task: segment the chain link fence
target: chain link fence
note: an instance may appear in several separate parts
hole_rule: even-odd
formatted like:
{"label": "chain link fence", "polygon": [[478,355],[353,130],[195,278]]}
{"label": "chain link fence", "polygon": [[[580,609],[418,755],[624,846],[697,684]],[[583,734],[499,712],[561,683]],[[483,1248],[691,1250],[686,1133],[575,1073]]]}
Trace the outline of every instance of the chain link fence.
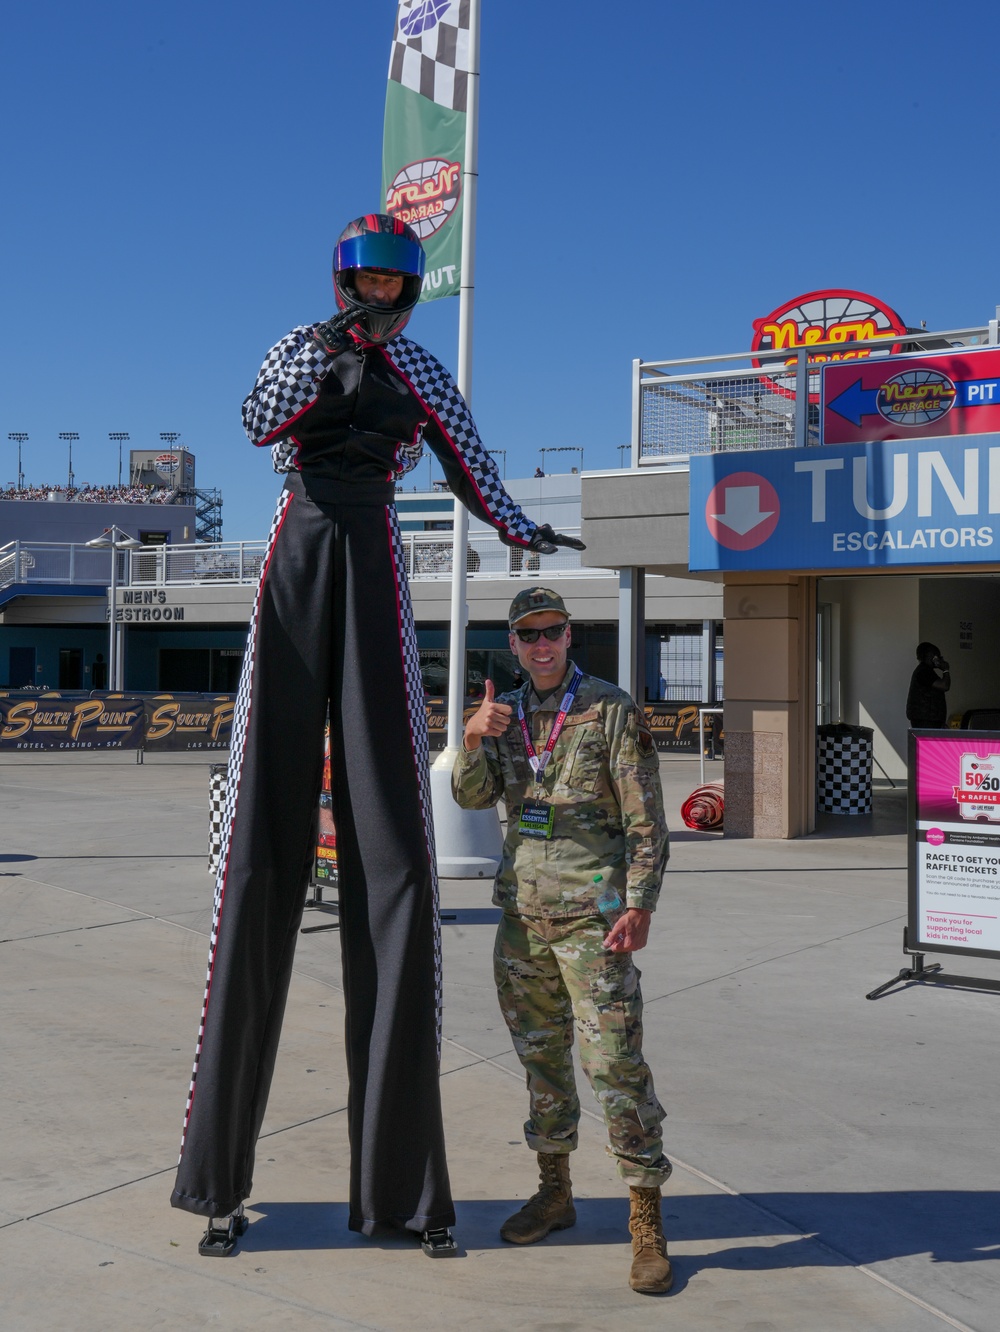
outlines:
{"label": "chain link fence", "polygon": [[[640,383],[640,420],[641,458],[648,459],[725,451],[737,451],[791,447],[795,444],[794,372],[753,370],[694,376],[670,376]],[[818,443],[818,409],[810,407],[809,442]]]}

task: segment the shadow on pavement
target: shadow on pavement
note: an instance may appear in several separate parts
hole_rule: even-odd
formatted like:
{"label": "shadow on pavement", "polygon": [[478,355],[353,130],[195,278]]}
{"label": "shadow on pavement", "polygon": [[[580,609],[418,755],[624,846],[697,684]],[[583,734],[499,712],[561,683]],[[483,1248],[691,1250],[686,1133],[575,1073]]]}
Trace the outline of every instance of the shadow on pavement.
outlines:
{"label": "shadow on pavement", "polygon": [[[670,1243],[738,1239],[746,1242],[700,1256],[687,1254],[679,1260],[689,1277],[696,1270],[713,1268],[765,1270],[841,1265],[845,1258],[856,1264],[869,1265],[905,1256],[930,1254],[933,1263],[977,1262],[1000,1259],[1000,1191],[908,1191],[873,1193],[766,1193],[737,1197],[713,1194],[673,1195],[668,1188],[663,1204],[664,1228]],[[361,1246],[395,1249],[413,1246],[416,1237],[390,1231],[371,1239],[347,1230],[347,1203],[268,1203],[249,1202],[254,1218],[240,1245],[248,1252],[338,1249]],[[542,1242],[549,1248],[628,1243],[628,1204],[625,1195],[613,1198],[576,1198],[578,1226],[552,1235]],[[523,1204],[523,1199],[457,1201],[455,1235],[463,1251],[509,1248],[498,1236],[499,1225]],[[795,1231],[803,1233],[775,1245],[769,1238]]]}

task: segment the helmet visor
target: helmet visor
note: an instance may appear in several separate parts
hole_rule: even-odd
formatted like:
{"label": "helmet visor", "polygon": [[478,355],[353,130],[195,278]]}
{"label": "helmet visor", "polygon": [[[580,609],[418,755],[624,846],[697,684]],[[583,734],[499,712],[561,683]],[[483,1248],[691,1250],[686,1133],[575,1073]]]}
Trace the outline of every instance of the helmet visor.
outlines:
{"label": "helmet visor", "polygon": [[424,274],[425,256],[421,245],[404,236],[379,233],[368,233],[340,241],[335,249],[334,272],[362,269],[381,269],[421,278]]}

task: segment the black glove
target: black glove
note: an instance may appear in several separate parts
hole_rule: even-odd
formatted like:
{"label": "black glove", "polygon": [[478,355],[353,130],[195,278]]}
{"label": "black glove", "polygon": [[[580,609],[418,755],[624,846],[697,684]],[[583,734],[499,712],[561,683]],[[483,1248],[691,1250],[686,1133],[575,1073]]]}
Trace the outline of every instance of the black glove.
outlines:
{"label": "black glove", "polygon": [[550,524],[542,524],[537,527],[530,540],[530,549],[541,554],[555,554],[558,546],[563,546],[582,551],[586,548],[585,544],[577,538],[554,532]]}
{"label": "black glove", "polygon": [[313,326],[311,333],[314,340],[331,355],[336,356],[354,345],[353,339],[348,336],[348,329],[361,318],[361,312],[350,309],[327,321]]}

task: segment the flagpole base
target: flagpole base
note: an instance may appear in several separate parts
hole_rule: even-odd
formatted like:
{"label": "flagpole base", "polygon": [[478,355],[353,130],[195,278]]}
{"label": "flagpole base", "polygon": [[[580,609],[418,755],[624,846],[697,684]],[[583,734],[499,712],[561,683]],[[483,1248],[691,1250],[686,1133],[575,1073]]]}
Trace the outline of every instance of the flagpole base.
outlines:
{"label": "flagpole base", "polygon": [[439,879],[493,879],[502,859],[503,835],[496,807],[483,811],[462,809],[454,800],[451,789],[451,774],[458,751],[456,747],[443,749],[431,766],[430,781]]}

